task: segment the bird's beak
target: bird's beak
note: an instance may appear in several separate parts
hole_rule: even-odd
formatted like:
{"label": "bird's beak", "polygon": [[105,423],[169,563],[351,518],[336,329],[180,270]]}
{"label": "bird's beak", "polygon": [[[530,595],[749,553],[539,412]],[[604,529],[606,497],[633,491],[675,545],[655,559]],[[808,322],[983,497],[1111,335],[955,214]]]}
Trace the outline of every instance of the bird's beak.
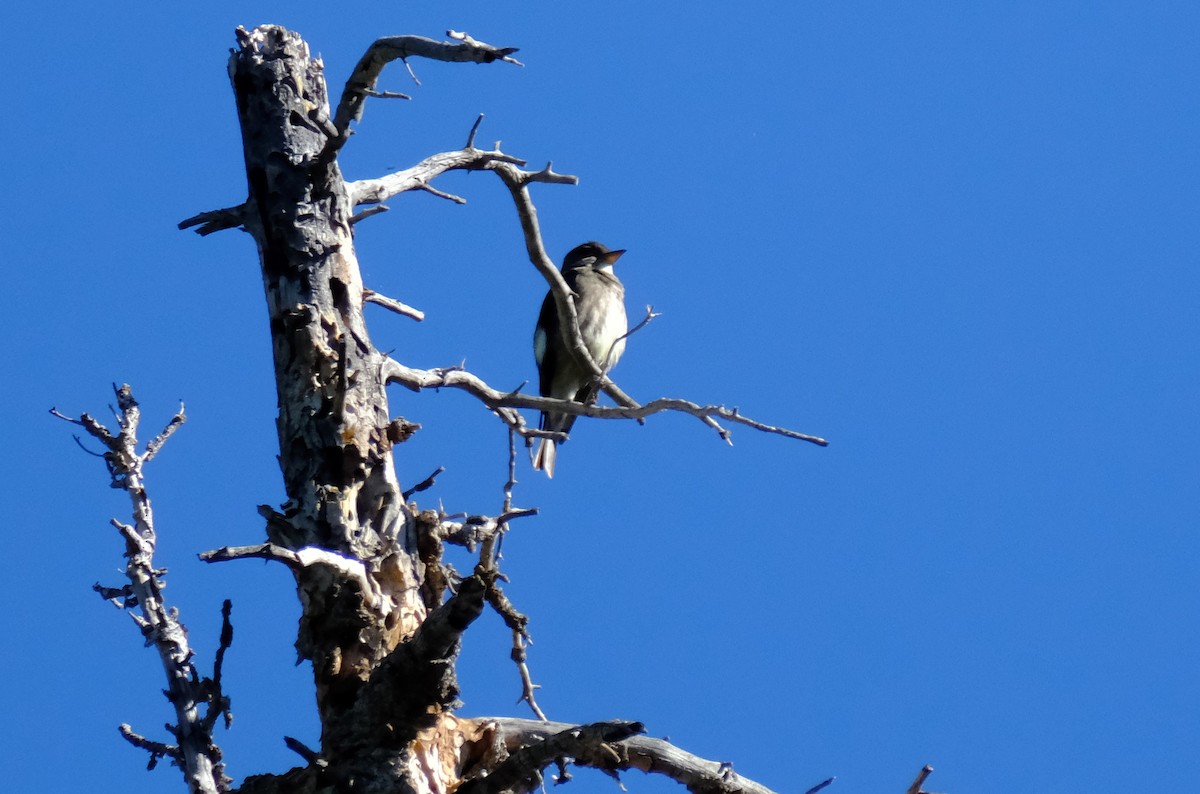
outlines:
{"label": "bird's beak", "polygon": [[601,263],[610,265],[616,262],[626,251],[625,249],[620,249],[618,250],[610,251],[601,257]]}

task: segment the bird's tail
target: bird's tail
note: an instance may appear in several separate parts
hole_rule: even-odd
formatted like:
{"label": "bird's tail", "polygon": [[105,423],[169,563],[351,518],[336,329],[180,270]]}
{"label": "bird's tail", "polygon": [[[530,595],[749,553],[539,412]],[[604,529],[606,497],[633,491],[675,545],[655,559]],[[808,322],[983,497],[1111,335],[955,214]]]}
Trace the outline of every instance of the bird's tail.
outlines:
{"label": "bird's tail", "polygon": [[556,443],[553,439],[543,438],[540,441],[533,465],[535,469],[544,470],[548,477],[552,479],[554,475],[556,456]]}

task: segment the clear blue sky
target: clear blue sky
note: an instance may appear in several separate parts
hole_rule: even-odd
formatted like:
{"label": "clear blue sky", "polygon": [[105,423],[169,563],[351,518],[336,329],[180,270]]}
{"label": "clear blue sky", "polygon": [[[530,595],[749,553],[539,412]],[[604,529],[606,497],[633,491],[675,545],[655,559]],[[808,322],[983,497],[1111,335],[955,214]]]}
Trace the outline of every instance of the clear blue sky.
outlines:
{"label": "clear blue sky", "polygon": [[[7,4],[1,12],[10,115],[4,129],[8,189],[0,193],[11,334],[7,350],[8,607],[0,616],[6,779],[12,791],[181,791],[176,770],[144,771],[145,757],[118,738],[118,722],[163,739],[162,671],[128,619],[90,592],[91,583],[119,584],[121,541],[106,521],[128,507],[47,408],[104,413],[110,381],[132,382],[153,430],[185,399],[191,420],[148,471],[170,589],[206,665],[214,649],[221,599],[233,598],[236,636],[225,674],[237,721],[219,737],[234,777],[297,765],[281,736],[318,743],[308,666],[293,667],[297,608],[288,572],[256,561],[205,567],[196,552],[264,537],[255,505],[280,502],[270,350],[255,249],[240,231],[203,239],[174,229],[180,219],[245,197],[240,144],[225,62],[235,26],[272,22],[294,27],[323,55],[335,91],[375,36],[459,29],[498,45],[519,46],[526,68],[415,63],[421,87],[395,67],[382,87],[414,94],[413,102],[372,102],[342,161],[349,178],[371,177],[461,145],[477,112],[488,114],[479,139],[581,178],[581,185],[535,191],[552,255],[590,238],[630,251],[620,262],[632,315],[649,302],[664,316],[632,339],[615,377],[631,395],[727,403],[759,418],[830,438],[828,450],[736,429],[733,449],[689,417],[655,417],[644,426],[584,420],[561,452],[553,483],[523,466],[516,500],[543,513],[518,525],[504,547],[512,599],[532,617],[531,667],[549,717],[567,722],[626,717],[783,792],[797,793],[835,774],[834,794],[902,792],[923,763],[937,767],[928,787],[947,793],[1193,791],[1200,781],[1198,324],[1200,8],[1183,2],[589,4],[498,2],[357,4],[336,12],[328,3]],[[423,325],[371,310],[373,341],[412,366],[466,364],[501,389],[534,378],[529,336],[545,287],[526,260],[510,199],[492,174],[454,175],[437,184],[469,199],[467,207],[412,193],[357,228],[365,283],[427,311]],[[412,484],[440,464],[449,469],[421,504],[496,513],[506,466],[504,427],[465,395],[393,393],[391,410],[425,426],[399,453],[400,478]],[[503,628],[490,616],[469,634],[462,667],[464,714],[524,714]],[[609,781],[580,775],[574,791],[612,792]],[[675,790],[631,773],[631,791]]]}

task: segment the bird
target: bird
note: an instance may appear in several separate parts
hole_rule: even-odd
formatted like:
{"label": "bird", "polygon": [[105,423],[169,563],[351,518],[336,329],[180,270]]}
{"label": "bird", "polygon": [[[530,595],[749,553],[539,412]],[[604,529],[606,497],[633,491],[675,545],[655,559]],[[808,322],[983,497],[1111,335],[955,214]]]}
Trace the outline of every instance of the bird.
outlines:
{"label": "bird", "polygon": [[[628,326],[624,302],[624,287],[613,271],[613,264],[625,253],[625,249],[613,250],[591,240],[576,247],[566,254],[561,271],[568,287],[574,294],[580,334],[588,352],[606,375],[623,355]],[[541,396],[589,404],[598,396],[595,378],[571,353],[563,336],[563,329],[552,292],[547,292],[535,328],[533,342],[535,359],[538,367]],[[533,465],[553,479],[556,459],[556,441],[544,437],[540,442]],[[568,433],[577,417],[573,415],[542,411],[538,428],[543,430]]]}

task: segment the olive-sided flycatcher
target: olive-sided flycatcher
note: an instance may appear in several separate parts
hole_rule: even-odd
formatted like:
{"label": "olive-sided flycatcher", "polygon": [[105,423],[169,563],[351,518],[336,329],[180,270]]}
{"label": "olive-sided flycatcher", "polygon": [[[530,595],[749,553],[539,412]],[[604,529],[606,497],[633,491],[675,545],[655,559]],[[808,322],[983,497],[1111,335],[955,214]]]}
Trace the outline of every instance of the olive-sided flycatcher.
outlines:
{"label": "olive-sided flycatcher", "polygon": [[[624,351],[627,326],[623,286],[613,271],[613,265],[625,250],[612,251],[595,241],[582,244],[571,250],[564,259],[562,273],[568,287],[574,293],[579,327],[583,341],[594,361],[605,374],[616,364]],[[553,294],[548,292],[543,302],[534,333],[534,353],[539,372],[540,395],[591,404],[596,398],[597,388],[593,376],[572,356],[565,341]],[[553,477],[555,469],[556,445],[552,439],[542,439],[534,460],[534,467]],[[576,416],[542,411],[539,428],[545,430],[568,433]]]}

